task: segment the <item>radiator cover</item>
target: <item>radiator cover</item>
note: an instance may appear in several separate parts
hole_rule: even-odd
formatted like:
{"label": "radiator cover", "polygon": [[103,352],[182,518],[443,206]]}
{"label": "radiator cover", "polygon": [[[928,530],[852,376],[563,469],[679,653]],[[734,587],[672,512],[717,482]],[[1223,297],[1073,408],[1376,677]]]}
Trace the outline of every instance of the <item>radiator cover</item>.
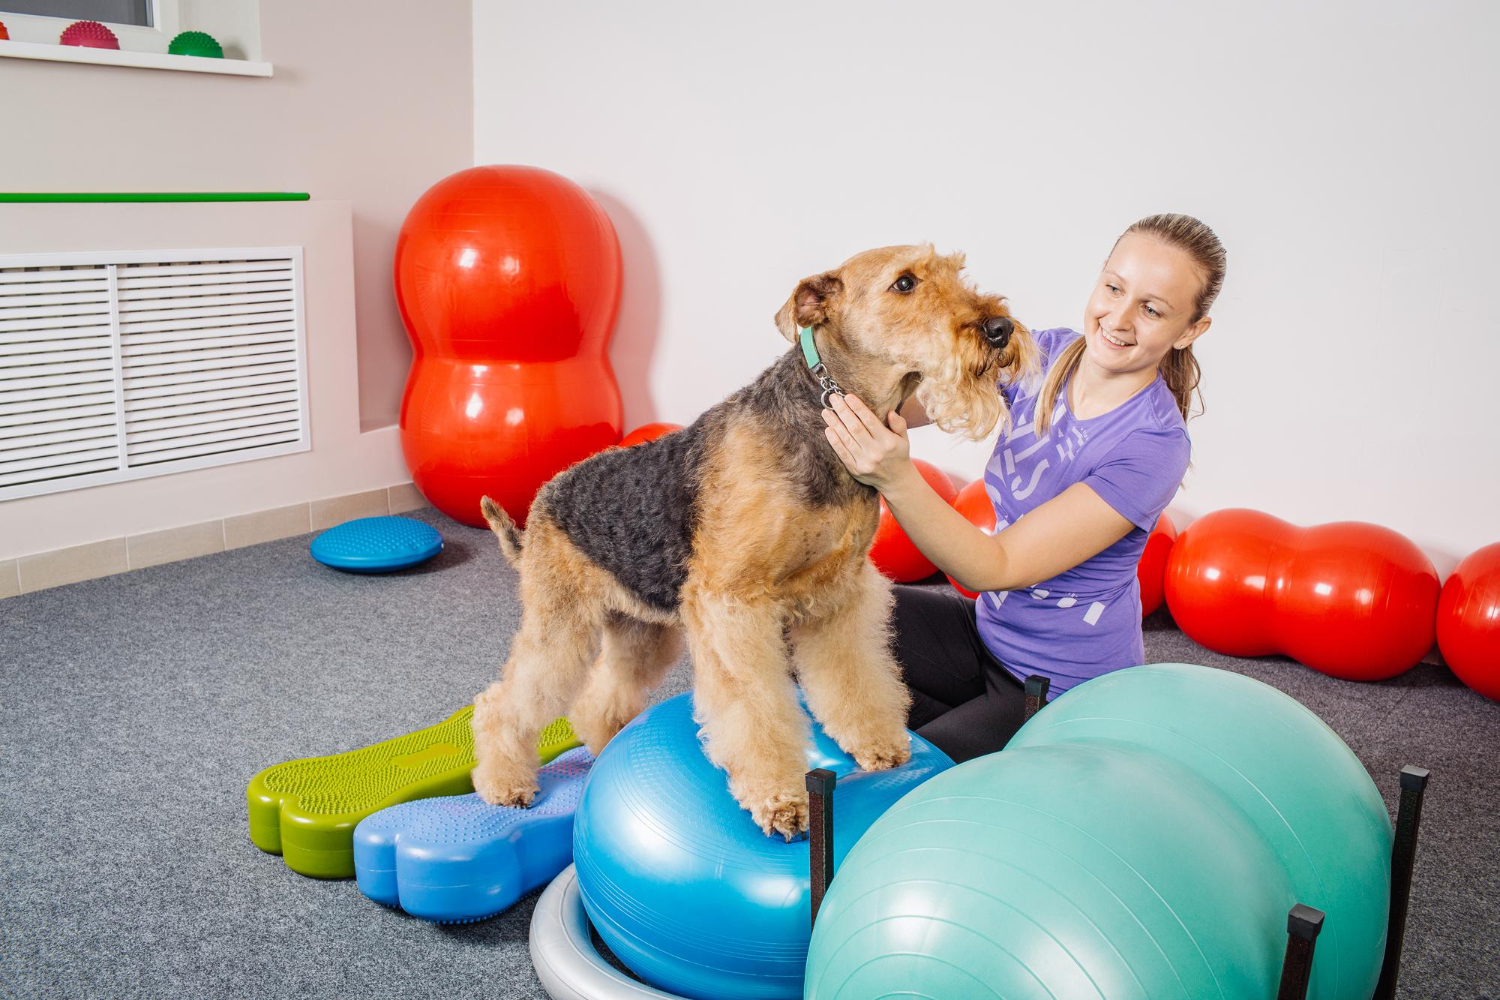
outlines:
{"label": "radiator cover", "polygon": [[310,449],[301,247],[61,254],[0,255],[0,501],[302,451]]}

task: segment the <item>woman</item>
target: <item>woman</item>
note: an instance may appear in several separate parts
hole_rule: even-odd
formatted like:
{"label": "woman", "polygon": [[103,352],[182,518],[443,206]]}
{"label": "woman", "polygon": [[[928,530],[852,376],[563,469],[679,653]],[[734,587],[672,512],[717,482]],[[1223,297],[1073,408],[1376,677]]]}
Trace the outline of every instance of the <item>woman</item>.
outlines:
{"label": "woman", "polygon": [[953,509],[926,484],[911,462],[906,430],[926,421],[913,402],[882,425],[858,397],[837,397],[823,413],[828,439],[854,477],[878,489],[912,542],[938,567],[981,597],[976,601],[928,588],[896,587],[894,651],[913,697],[908,726],[960,761],[1001,749],[1023,722],[1023,678],[1034,673],[1049,676],[1053,695],[1110,670],[1145,662],[1136,567],[1149,532],[1182,481],[1191,453],[1185,423],[1200,371],[1191,347],[1212,325],[1208,312],[1224,280],[1225,252],[1210,228],[1188,215],[1156,215],[1132,225],[1113,246],[1086,307],[1082,334],[1063,328],[1036,333],[1044,374],[1000,389],[1010,407],[1011,421],[1000,435],[983,477],[996,513],[996,533],[989,537]]}

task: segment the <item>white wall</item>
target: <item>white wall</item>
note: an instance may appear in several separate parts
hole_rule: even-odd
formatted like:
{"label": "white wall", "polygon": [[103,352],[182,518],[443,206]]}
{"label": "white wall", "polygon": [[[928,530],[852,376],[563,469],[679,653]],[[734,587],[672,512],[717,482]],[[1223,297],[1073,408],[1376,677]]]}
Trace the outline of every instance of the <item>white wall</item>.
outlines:
{"label": "white wall", "polygon": [[[797,280],[872,245],[925,240],[964,251],[981,286],[1010,296],[1015,313],[1031,326],[1077,325],[1095,276],[1115,237],[1134,219],[1162,210],[1194,213],[1214,227],[1229,250],[1229,276],[1201,351],[1208,413],[1191,424],[1195,466],[1173,509],[1189,517],[1227,506],[1254,506],[1300,524],[1359,518],[1398,528],[1427,549],[1445,574],[1462,554],[1500,538],[1500,349],[1490,291],[1498,277],[1495,110],[1500,78],[1491,43],[1500,33],[1500,8],[1486,0],[1424,3],[1360,0],[1290,4],[898,3],[864,0],[544,4],[476,0],[474,7],[475,161],[537,164],[567,174],[595,193],[614,219],[625,251],[626,291],[612,354],[620,374],[628,427],[654,418],[684,422],[752,376],[785,348],[769,319]],[[953,445],[933,428],[914,432],[916,453],[967,479],[977,476],[991,445]]]}

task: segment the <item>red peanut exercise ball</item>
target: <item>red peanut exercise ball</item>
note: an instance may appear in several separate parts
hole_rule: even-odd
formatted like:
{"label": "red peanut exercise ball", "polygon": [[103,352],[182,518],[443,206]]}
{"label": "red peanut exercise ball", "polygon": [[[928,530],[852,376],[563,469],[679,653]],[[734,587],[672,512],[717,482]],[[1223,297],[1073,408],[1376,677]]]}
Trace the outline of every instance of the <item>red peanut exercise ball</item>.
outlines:
{"label": "red peanut exercise ball", "polygon": [[623,447],[627,447],[653,440],[672,432],[682,429],[682,425],[666,422],[653,422],[638,427],[628,433],[619,443]]}
{"label": "red peanut exercise ball", "polygon": [[[994,535],[996,520],[994,506],[985,489],[985,481],[981,478],[969,484],[960,490],[951,505],[968,520],[977,526],[987,535]],[[949,581],[956,590],[970,598],[977,598],[977,593],[970,591],[948,575]]]}
{"label": "red peanut exercise ball", "polygon": [[1430,560],[1414,543],[1390,529],[1361,522],[1337,522],[1304,529],[1254,510],[1228,509],[1203,516],[1183,532],[1170,552],[1165,580],[1166,601],[1177,624],[1192,639],[1214,651],[1239,657],[1283,653],[1322,673],[1349,680],[1373,681],[1392,677],[1414,666],[1432,647],[1440,581]]}
{"label": "red peanut exercise ball", "polygon": [[438,509],[461,522],[481,527],[480,496],[493,497],[520,524],[540,486],[566,467],[620,440],[623,416],[619,390],[607,354],[621,291],[621,254],[613,226],[601,207],[579,186],[553,172],[522,166],[480,166],[455,173],[430,188],[409,211],[397,240],[394,265],[397,303],[415,350],[400,415],[402,447],[415,484]]}
{"label": "red peanut exercise ball", "polygon": [[[882,574],[897,582],[911,582],[923,579],[936,573],[936,566],[917,549],[897,522],[882,496],[880,500],[880,518],[869,555]],[[948,476],[931,464],[919,459],[912,459],[913,464],[926,482],[950,505],[959,492]]]}
{"label": "red peanut exercise ball", "polygon": [[1163,512],[1148,536],[1137,567],[1137,573],[1143,618],[1148,616],[1160,607],[1164,599],[1164,578],[1169,555],[1178,535],[1177,529],[1169,516]]}
{"label": "red peanut exercise ball", "polygon": [[1445,661],[1456,675],[1473,690],[1500,702],[1500,542],[1478,550],[1462,560],[1442,588],[1437,615],[1437,641]]}

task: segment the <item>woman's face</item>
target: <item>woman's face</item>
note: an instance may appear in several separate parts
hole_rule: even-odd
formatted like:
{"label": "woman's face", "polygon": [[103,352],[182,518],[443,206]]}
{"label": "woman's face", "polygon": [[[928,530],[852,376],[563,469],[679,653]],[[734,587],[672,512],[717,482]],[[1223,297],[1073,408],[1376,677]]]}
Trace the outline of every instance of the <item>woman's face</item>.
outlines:
{"label": "woman's face", "polygon": [[1084,331],[1089,359],[1107,372],[1122,374],[1156,368],[1168,351],[1189,345],[1207,330],[1212,320],[1207,316],[1192,322],[1196,299],[1203,280],[1189,255],[1151,236],[1130,232],[1119,241],[1101,273],[1086,308]]}

